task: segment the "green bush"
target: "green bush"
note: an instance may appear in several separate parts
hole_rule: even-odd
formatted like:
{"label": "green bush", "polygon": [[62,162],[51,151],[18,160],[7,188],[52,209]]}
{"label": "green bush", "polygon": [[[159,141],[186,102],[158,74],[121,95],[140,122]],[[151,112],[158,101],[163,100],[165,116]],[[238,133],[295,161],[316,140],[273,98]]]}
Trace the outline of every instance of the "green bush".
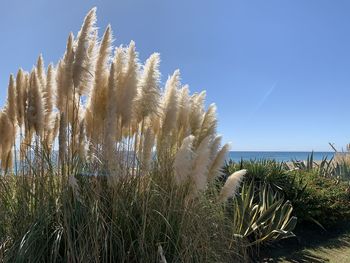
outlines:
{"label": "green bush", "polygon": [[283,197],[278,192],[274,192],[267,184],[259,184],[257,192],[254,188],[254,184],[253,180],[250,184],[246,183],[243,184],[240,194],[236,196],[233,200],[231,209],[229,213],[233,220],[233,232],[236,237],[244,238],[249,240],[249,245],[259,245],[271,243],[278,240],[294,236],[293,231],[297,222],[297,218],[291,216],[293,208],[289,201],[285,202]]}
{"label": "green bush", "polygon": [[293,178],[291,187],[287,188],[284,192],[287,198],[292,201],[295,213],[301,222],[306,221],[312,221],[316,223],[319,223],[325,228],[331,227],[340,222],[350,219],[350,190],[349,185],[347,182],[331,178],[321,176],[316,172],[294,171],[291,175]]}
{"label": "green bush", "polygon": [[300,170],[291,169],[284,163],[280,163],[275,161],[261,160],[257,161],[244,161],[237,163],[231,161],[227,163],[224,169],[226,176],[232,172],[241,169],[247,169],[248,173],[245,179],[248,182],[253,180],[259,183],[263,182],[269,184],[273,190],[283,194],[284,198],[292,203],[294,209],[293,213],[298,219],[299,224],[305,222],[313,222],[327,229],[342,221],[350,219],[350,187],[348,181],[341,180],[337,177],[331,176],[324,176],[324,173],[320,173],[320,166],[309,167],[309,169],[298,169]]}

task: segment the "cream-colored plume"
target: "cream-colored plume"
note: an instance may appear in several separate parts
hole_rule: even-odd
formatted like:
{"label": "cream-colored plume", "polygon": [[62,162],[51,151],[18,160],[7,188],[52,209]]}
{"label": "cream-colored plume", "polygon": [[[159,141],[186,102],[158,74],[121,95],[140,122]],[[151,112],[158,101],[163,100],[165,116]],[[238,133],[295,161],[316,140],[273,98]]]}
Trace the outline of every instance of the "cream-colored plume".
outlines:
{"label": "cream-colored plume", "polygon": [[10,119],[5,112],[0,112],[0,144],[1,162],[1,166],[4,171],[7,171],[11,166],[12,168],[12,147],[14,143],[15,137],[14,125],[12,124]]}
{"label": "cream-colored plume", "polygon": [[40,54],[37,61],[36,68],[37,76],[40,83],[40,87],[43,88],[45,88],[46,84],[46,77],[45,72],[44,61],[42,55],[43,54]]}
{"label": "cream-colored plume", "polygon": [[202,141],[198,147],[195,152],[195,157],[193,166],[193,170],[191,175],[194,183],[195,189],[193,190],[197,191],[195,192],[205,190],[207,186],[208,178],[208,167],[210,159],[210,151],[209,147],[210,143],[210,138],[209,136],[202,140]]}
{"label": "cream-colored plume", "polygon": [[188,85],[184,85],[179,92],[179,106],[177,119],[178,141],[181,142],[184,138],[188,136],[191,131],[190,128],[189,124],[190,106],[190,101],[189,90]]}
{"label": "cream-colored plume", "polygon": [[118,106],[120,110],[122,123],[123,127],[128,127],[131,121],[133,111],[134,101],[137,94],[137,90],[138,80],[139,69],[138,54],[137,54],[134,41],[131,41],[128,48],[127,53],[127,59],[125,71],[124,84],[125,86],[121,89],[122,93],[117,96],[121,96],[122,100],[122,104]]}
{"label": "cream-colored plume", "polygon": [[50,64],[47,71],[46,85],[43,92],[43,97],[45,105],[44,107],[45,111],[44,122],[45,120],[45,130],[49,130],[53,127],[49,124],[53,124],[53,116],[52,118],[53,112],[53,107],[54,103],[53,101],[55,90],[55,83],[54,79],[55,79],[53,66],[54,65]]}
{"label": "cream-colored plume", "polygon": [[189,115],[190,121],[190,125],[192,133],[196,136],[200,135],[199,134],[203,119],[204,109],[204,108],[206,93],[207,92],[203,91],[199,94],[195,93],[191,98],[191,104],[190,117]]}
{"label": "cream-colored plume", "polygon": [[111,52],[112,35],[110,26],[108,26],[104,34],[99,50],[95,71],[95,81],[93,87],[89,104],[89,107],[94,116],[94,128],[97,129],[103,125],[103,121],[106,117],[107,100],[108,78],[109,72],[108,63],[110,58]]}
{"label": "cream-colored plume", "polygon": [[61,111],[67,112],[68,108],[68,104],[72,102],[73,96],[73,73],[74,51],[74,37],[72,33],[70,33],[67,42],[66,51],[62,60],[60,60],[57,66],[56,75],[56,83],[57,87],[56,98],[56,107]]}
{"label": "cream-colored plume", "polygon": [[178,150],[175,156],[174,165],[173,164],[175,178],[175,182],[179,185],[180,185],[188,179],[192,171],[193,160],[194,154],[192,149],[194,140],[194,135],[190,135],[183,139],[181,147]]}
{"label": "cream-colored plume", "polygon": [[208,179],[210,181],[214,180],[221,172],[221,169],[225,161],[225,160],[230,148],[229,144],[225,144],[221,149],[219,152],[218,151],[215,158],[213,161],[209,170]]}
{"label": "cream-colored plume", "polygon": [[25,106],[23,102],[24,100],[25,79],[25,77],[22,69],[19,69],[16,78],[16,108],[17,114],[16,114],[19,127],[22,127],[24,123]]}
{"label": "cream-colored plume", "polygon": [[44,125],[44,108],[42,94],[39,80],[38,79],[35,68],[32,70],[30,77],[30,86],[28,92],[28,101],[27,118],[28,126],[29,130],[35,130],[36,134],[41,137],[43,131]]}
{"label": "cream-colored plume", "polygon": [[159,64],[160,62],[159,53],[153,53],[147,60],[143,69],[143,72],[139,82],[138,92],[135,103],[135,111],[136,119],[139,121],[143,120],[146,117],[154,114],[158,114],[159,107],[160,91],[159,85],[160,79]]}
{"label": "cream-colored plume", "polygon": [[8,93],[7,102],[5,107],[5,111],[13,126],[14,126],[18,123],[15,122],[17,121],[16,116],[16,94],[14,77],[12,74],[10,76],[8,88]]}
{"label": "cream-colored plume", "polygon": [[180,72],[179,70],[175,70],[175,71],[171,77],[169,77],[166,83],[164,99],[162,119],[162,136],[166,136],[176,127],[176,123],[178,108],[178,90],[181,84],[180,83]]}
{"label": "cream-colored plume", "polygon": [[[82,92],[86,90],[84,90],[84,86],[92,80],[93,74],[91,70],[93,62],[91,57],[88,56],[88,51],[91,39],[94,38],[95,25],[96,21],[96,8],[92,8],[86,16],[83,24],[81,29],[78,34],[74,60],[73,67],[73,82],[77,92],[81,95],[86,95]],[[80,85],[83,83],[85,85]]]}
{"label": "cream-colored plume", "polygon": [[107,108],[105,124],[104,139],[104,152],[105,156],[104,157],[106,161],[107,161],[109,165],[113,162],[114,152],[114,144],[116,135],[117,123],[117,119],[115,105],[116,99],[115,78],[115,66],[114,61],[111,65],[108,84],[107,104]]}
{"label": "cream-colored plume", "polygon": [[234,197],[234,196],[237,192],[244,175],[247,173],[247,170],[243,169],[234,173],[228,177],[220,193],[219,200],[220,202],[224,202],[228,200],[229,198]]}
{"label": "cream-colored plume", "polygon": [[209,136],[213,137],[215,135],[216,131],[217,123],[216,112],[216,108],[215,104],[211,104],[208,109],[204,116],[201,127],[200,132],[197,143],[200,143],[205,137]]}

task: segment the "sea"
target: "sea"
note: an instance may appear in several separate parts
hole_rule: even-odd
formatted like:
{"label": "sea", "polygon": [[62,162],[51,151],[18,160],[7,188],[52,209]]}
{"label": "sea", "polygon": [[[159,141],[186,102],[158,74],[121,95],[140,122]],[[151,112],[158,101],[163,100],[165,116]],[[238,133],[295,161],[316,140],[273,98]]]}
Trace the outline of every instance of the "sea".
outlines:
{"label": "sea", "polygon": [[[228,161],[230,159],[236,162],[238,162],[243,159],[244,160],[259,160],[264,159],[275,160],[280,162],[297,161],[302,161],[307,159],[311,152],[301,152],[279,151],[275,151],[277,152],[271,151],[230,151],[227,157]],[[329,161],[334,155],[334,152],[313,152],[313,159],[316,161],[321,160],[326,157]]]}

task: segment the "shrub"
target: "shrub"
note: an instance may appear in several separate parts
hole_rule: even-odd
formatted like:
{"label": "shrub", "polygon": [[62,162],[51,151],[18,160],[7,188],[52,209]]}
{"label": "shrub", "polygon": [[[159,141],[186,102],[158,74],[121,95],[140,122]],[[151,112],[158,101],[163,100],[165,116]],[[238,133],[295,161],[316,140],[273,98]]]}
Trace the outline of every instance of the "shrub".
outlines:
{"label": "shrub", "polygon": [[267,184],[259,184],[257,191],[255,189],[253,180],[251,183],[244,183],[240,193],[233,200],[229,215],[233,221],[233,232],[236,237],[245,238],[249,239],[249,245],[266,244],[271,243],[286,238],[294,236],[293,231],[297,222],[297,217],[291,217],[291,215],[293,208],[289,201],[285,202],[283,197],[278,192],[274,192]]}
{"label": "shrub", "polygon": [[290,176],[295,178],[293,179],[294,185],[285,191],[286,198],[290,198],[294,208],[295,213],[298,217],[300,221],[310,221],[321,224],[326,229],[333,226],[338,223],[350,219],[350,189],[348,183],[334,178],[329,178],[321,176],[316,172],[295,171]]}
{"label": "shrub", "polygon": [[259,161],[243,161],[239,163],[230,162],[226,164],[224,170],[226,174],[242,168],[247,169],[248,172],[245,180],[249,182],[253,180],[256,182],[255,186],[256,190],[261,182],[266,183],[276,192],[281,193],[285,199],[290,201],[293,206],[293,213],[298,219],[299,224],[306,222],[312,222],[327,229],[342,221],[350,219],[350,187],[348,182],[341,180],[337,177],[331,176],[324,176],[320,171],[319,166],[315,166],[315,169],[298,169],[300,170],[291,169],[283,163],[279,163],[275,161],[270,161],[263,160]]}

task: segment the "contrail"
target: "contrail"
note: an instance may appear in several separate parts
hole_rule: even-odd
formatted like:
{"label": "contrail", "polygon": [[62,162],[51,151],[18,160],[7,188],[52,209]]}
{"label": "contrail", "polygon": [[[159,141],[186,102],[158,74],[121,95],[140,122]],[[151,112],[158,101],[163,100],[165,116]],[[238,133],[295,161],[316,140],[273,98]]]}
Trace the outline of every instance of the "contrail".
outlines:
{"label": "contrail", "polygon": [[272,93],[276,87],[277,86],[277,82],[275,82],[272,86],[265,94],[260,101],[252,113],[250,117],[251,118],[253,117],[258,110],[262,107],[265,102],[269,97]]}

